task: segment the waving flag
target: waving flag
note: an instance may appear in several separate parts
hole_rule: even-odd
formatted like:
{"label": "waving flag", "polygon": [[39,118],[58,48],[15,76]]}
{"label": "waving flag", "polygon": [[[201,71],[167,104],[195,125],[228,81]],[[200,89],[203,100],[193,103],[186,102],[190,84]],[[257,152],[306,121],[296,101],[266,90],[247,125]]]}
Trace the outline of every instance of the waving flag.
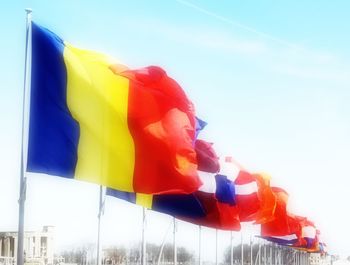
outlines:
{"label": "waving flag", "polygon": [[290,228],[289,225],[289,220],[292,220],[290,216],[288,215],[287,211],[288,193],[284,190],[283,189],[274,187],[273,190],[276,196],[277,201],[276,208],[274,214],[274,219],[271,221],[266,223],[261,226],[261,234],[264,236],[281,236],[288,235],[293,233]]}
{"label": "waving flag", "polygon": [[315,226],[314,223],[306,219],[302,224],[302,237],[305,241],[305,243],[304,247],[306,248],[310,248],[315,247],[316,243],[317,243],[318,239],[317,231]]}
{"label": "waving flag", "polygon": [[155,195],[135,193],[128,192],[124,192],[107,188],[106,195],[112,196],[147,208],[156,211],[174,216],[181,216],[187,218],[199,218],[204,217],[206,213],[197,197],[193,194],[169,194]]}
{"label": "waving flag", "polygon": [[148,193],[190,193],[196,191],[201,184],[197,174],[197,167],[195,151],[193,145],[195,138],[195,122],[194,107],[179,85],[160,68],[154,66],[136,70],[129,70],[125,67],[114,64],[107,56],[91,51],[78,49],[67,43],[51,32],[33,23],[32,32],[32,78],[28,160],[27,171],[43,173],[92,182],[122,191]]}
{"label": "waving flag", "polygon": [[195,141],[195,149],[197,157],[198,169],[198,170],[206,172],[217,173],[220,169],[219,158],[215,152],[212,146],[214,144],[199,139]]}
{"label": "waving flag", "polygon": [[235,204],[235,195],[234,184],[227,176],[219,174],[216,175],[212,174],[207,174],[204,172],[200,172],[200,176],[203,184],[199,191],[195,192],[196,197],[200,202],[206,213],[204,217],[200,218],[179,218],[195,224],[224,230],[239,231],[240,227],[239,215],[238,209]]}
{"label": "waving flag", "polygon": [[268,241],[279,244],[279,245],[288,246],[293,246],[298,242],[298,238],[297,235],[293,234],[289,235],[281,236],[257,236]]}
{"label": "waving flag", "polygon": [[254,176],[257,182],[258,188],[258,196],[260,203],[260,208],[256,215],[255,219],[255,223],[258,224],[262,224],[270,221],[274,219],[275,209],[276,209],[277,201],[275,194],[270,186],[270,176],[265,174],[254,174]]}
{"label": "waving flag", "polygon": [[260,202],[258,196],[258,187],[257,182],[253,175],[245,171],[240,171],[235,181],[236,195],[237,205],[239,209],[239,217],[242,222],[252,221],[256,221],[256,215],[260,208]]}

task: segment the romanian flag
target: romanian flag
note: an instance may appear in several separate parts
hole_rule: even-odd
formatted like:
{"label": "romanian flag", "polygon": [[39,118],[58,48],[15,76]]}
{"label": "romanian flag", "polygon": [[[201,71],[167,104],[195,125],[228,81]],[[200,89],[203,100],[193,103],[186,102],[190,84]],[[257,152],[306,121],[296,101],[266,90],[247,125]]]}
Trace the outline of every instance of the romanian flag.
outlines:
{"label": "romanian flag", "polygon": [[186,218],[199,218],[204,217],[206,213],[197,197],[193,194],[167,194],[157,195],[134,193],[128,192],[124,192],[107,188],[106,195],[118,198],[144,207],[156,211],[174,216],[178,216]]}
{"label": "romanian flag", "polygon": [[43,173],[91,182],[122,191],[150,194],[176,193],[181,194],[197,191],[201,184],[197,171],[196,155],[193,145],[196,133],[195,129],[196,123],[193,105],[179,85],[160,68],[155,66],[137,70],[130,70],[117,64],[106,56],[96,52],[79,49],[67,43],[51,32],[33,23],[32,28],[32,74],[28,160],[27,170],[31,172]]}

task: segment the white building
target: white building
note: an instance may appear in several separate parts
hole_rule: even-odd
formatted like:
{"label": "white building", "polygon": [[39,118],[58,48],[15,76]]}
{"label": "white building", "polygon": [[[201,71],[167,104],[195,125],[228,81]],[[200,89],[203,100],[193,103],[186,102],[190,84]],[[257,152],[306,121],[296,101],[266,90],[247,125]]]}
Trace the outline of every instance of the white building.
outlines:
{"label": "white building", "polygon": [[[42,231],[26,231],[24,235],[24,255],[25,263],[30,264],[38,264],[42,265],[53,264],[54,253],[53,246],[54,241],[53,238],[54,227],[50,226],[44,226]],[[17,238],[18,240],[17,232],[0,232],[0,264],[13,264],[16,262],[17,250]]]}
{"label": "white building", "polygon": [[319,253],[310,253],[309,260],[309,264],[312,265],[331,265],[331,261],[329,256],[322,255]]}

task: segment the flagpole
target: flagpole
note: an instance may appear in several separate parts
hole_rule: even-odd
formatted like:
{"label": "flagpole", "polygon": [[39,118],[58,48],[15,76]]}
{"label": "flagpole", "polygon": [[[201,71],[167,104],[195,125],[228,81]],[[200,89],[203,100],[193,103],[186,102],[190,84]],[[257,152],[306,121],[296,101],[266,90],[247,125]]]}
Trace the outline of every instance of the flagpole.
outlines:
{"label": "flagpole", "polygon": [[142,242],[141,263],[142,265],[146,265],[146,237],[145,233],[146,221],[146,209],[147,208],[143,207],[143,214],[142,231]]}
{"label": "flagpole", "polygon": [[201,244],[202,232],[202,228],[203,227],[199,226],[199,265],[202,265],[202,261],[201,248]]}
{"label": "flagpole", "polygon": [[101,252],[102,254],[101,236],[101,221],[104,209],[103,192],[103,188],[101,184],[99,191],[100,189],[99,198],[99,206],[98,221],[97,246],[97,265],[101,265],[102,263],[102,259]]}
{"label": "flagpole", "polygon": [[253,265],[253,245],[252,236],[250,236],[250,265]]}
{"label": "flagpole", "polygon": [[233,265],[233,231],[231,231],[231,244],[230,255],[231,265]]}
{"label": "flagpole", "polygon": [[177,245],[176,238],[177,226],[177,222],[175,217],[173,217],[173,243],[174,259],[174,265],[177,265]]}
{"label": "flagpole", "polygon": [[218,265],[218,229],[215,229],[216,234],[215,247],[215,264]]}
{"label": "flagpole", "polygon": [[24,265],[24,217],[26,194],[26,186],[25,168],[27,157],[27,145],[25,137],[27,133],[26,131],[29,111],[29,107],[27,101],[30,91],[30,83],[31,67],[30,69],[31,54],[28,49],[31,48],[31,32],[32,10],[28,8],[25,9],[26,15],[26,33],[25,56],[24,85],[23,93],[22,106],[22,124],[21,147],[20,184],[20,191],[18,203],[19,203],[18,230],[17,257],[17,265]]}
{"label": "flagpole", "polygon": [[241,232],[241,265],[244,265],[244,253],[243,238],[243,232]]}
{"label": "flagpole", "polygon": [[261,239],[259,239],[259,244],[258,248],[259,246],[258,250],[259,252],[258,251],[259,255],[258,265],[261,265]]}
{"label": "flagpole", "polygon": [[163,251],[165,244],[166,239],[171,227],[171,222],[168,227],[164,236],[162,244],[160,250],[158,257],[157,265],[160,265],[160,263]]}

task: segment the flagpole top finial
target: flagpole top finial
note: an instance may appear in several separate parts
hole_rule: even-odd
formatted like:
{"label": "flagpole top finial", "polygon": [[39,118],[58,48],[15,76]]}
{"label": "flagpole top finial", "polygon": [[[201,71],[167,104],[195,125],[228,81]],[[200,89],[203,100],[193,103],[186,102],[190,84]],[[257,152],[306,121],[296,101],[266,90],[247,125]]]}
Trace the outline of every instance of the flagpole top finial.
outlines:
{"label": "flagpole top finial", "polygon": [[32,13],[32,9],[30,8],[25,8],[25,12],[28,14],[31,14]]}

